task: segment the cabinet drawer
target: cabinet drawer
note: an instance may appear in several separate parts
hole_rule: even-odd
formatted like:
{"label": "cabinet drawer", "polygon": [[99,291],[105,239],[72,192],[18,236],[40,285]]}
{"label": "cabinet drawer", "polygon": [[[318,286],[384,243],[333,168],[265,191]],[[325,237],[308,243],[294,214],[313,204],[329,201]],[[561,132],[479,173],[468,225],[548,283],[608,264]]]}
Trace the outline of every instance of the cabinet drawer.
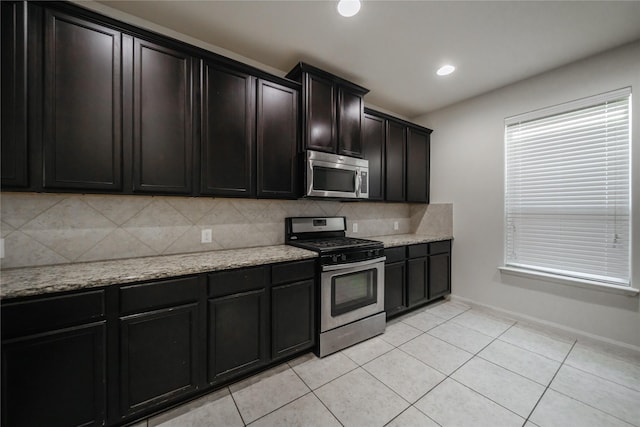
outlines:
{"label": "cabinet drawer", "polygon": [[400,246],[402,247],[384,248],[384,254],[386,257],[386,264],[404,260],[406,257],[406,246]]}
{"label": "cabinet drawer", "polygon": [[260,267],[248,268],[212,273],[208,274],[208,297],[215,297],[233,294],[263,288],[266,286],[267,278],[267,267]]}
{"label": "cabinet drawer", "polygon": [[20,302],[3,304],[1,309],[2,329],[2,335],[3,339],[45,331],[57,329],[77,324],[91,322],[102,318],[105,314],[105,306],[104,289],[76,294],[51,297],[46,297]]}
{"label": "cabinet drawer", "polygon": [[120,292],[121,314],[127,314],[144,310],[191,302],[198,299],[199,291],[198,280],[197,276],[177,279],[126,286],[120,287]]}
{"label": "cabinet drawer", "polygon": [[306,279],[313,278],[315,274],[315,260],[304,260],[306,261],[292,262],[272,266],[271,279],[271,283],[274,285],[286,283],[290,283]]}
{"label": "cabinet drawer", "polygon": [[425,243],[423,244],[412,245],[408,246],[408,258],[412,258],[423,257],[427,255],[428,253],[429,244]]}
{"label": "cabinet drawer", "polygon": [[429,253],[432,254],[445,253],[450,252],[451,245],[451,241],[447,240],[448,241],[431,242],[429,245]]}

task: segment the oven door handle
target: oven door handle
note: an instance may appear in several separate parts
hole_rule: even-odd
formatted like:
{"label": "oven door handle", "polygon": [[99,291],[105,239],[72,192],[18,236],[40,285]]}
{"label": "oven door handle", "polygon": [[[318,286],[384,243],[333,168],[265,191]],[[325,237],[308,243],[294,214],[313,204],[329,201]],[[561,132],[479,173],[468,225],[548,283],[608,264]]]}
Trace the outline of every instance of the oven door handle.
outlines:
{"label": "oven door handle", "polygon": [[371,260],[367,260],[353,263],[346,263],[335,265],[322,266],[322,272],[328,271],[332,271],[344,269],[350,268],[349,269],[362,267],[386,261],[386,256],[382,257],[376,258]]}

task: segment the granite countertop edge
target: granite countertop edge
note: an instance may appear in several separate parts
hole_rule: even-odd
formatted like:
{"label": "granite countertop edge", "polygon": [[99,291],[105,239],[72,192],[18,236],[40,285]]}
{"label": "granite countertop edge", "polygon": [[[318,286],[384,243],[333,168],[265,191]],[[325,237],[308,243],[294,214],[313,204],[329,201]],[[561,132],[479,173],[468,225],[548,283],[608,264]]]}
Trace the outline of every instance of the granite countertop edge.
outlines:
{"label": "granite countertop edge", "polygon": [[286,245],[269,246],[223,250],[195,253],[81,263],[7,269],[2,271],[0,277],[0,299],[5,299],[108,286],[156,280],[267,264],[316,258],[318,253]]}
{"label": "granite countertop edge", "polygon": [[407,234],[402,234],[400,235],[391,235],[367,237],[367,239],[376,240],[382,242],[386,248],[408,245],[425,243],[449,240],[453,240],[453,236],[447,234],[431,235]]}
{"label": "granite countertop edge", "polygon": [[[224,270],[315,258],[319,255],[315,252],[287,245],[257,247],[139,258],[46,266],[14,268],[2,270],[0,277],[0,299],[6,299],[41,295],[60,292],[158,280]],[[385,248],[453,239],[451,235],[428,235],[405,234],[401,235],[371,236],[366,239],[381,241]]]}

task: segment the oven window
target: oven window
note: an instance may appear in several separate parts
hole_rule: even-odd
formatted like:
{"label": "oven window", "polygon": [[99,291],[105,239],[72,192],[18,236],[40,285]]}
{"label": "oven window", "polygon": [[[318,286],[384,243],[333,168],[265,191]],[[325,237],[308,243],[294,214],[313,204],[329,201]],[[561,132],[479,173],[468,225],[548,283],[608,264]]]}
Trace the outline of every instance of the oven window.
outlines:
{"label": "oven window", "polygon": [[377,302],[377,269],[370,269],[365,271],[360,271],[348,274],[334,276],[332,280],[331,316],[334,317]]}
{"label": "oven window", "polygon": [[347,192],[351,193],[355,192],[355,171],[351,170],[339,169],[314,166],[313,169],[313,186],[314,190],[325,191],[334,191]]}

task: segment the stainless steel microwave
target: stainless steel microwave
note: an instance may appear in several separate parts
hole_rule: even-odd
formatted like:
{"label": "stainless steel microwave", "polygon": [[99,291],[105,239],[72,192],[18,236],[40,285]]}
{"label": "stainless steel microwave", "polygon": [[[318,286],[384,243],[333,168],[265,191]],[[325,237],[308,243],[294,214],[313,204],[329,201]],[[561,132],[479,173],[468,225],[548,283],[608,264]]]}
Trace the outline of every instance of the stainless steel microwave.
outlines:
{"label": "stainless steel microwave", "polygon": [[368,160],[322,152],[307,150],[306,159],[306,197],[313,197],[367,199],[368,195],[369,181]]}

